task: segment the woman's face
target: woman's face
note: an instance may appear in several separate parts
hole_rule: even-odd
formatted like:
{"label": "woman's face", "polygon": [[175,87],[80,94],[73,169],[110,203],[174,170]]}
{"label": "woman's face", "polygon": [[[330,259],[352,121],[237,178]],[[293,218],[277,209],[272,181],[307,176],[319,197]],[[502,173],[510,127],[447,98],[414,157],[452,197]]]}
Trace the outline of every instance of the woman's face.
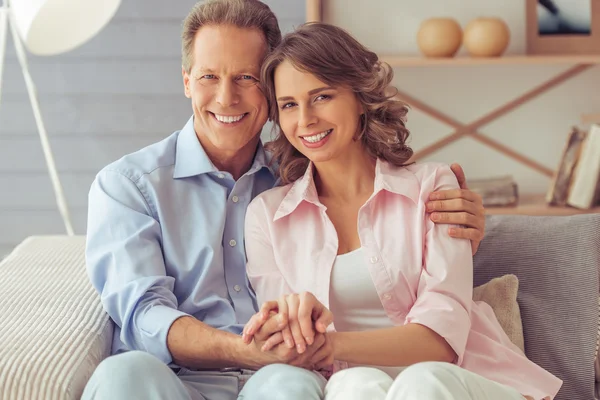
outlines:
{"label": "woman's face", "polygon": [[311,74],[297,70],[290,62],[284,61],[275,69],[274,80],[280,125],[283,132],[290,143],[305,156],[315,163],[319,163],[339,159],[362,147],[359,141],[355,140],[362,108],[357,98],[351,90],[343,87],[330,87]]}

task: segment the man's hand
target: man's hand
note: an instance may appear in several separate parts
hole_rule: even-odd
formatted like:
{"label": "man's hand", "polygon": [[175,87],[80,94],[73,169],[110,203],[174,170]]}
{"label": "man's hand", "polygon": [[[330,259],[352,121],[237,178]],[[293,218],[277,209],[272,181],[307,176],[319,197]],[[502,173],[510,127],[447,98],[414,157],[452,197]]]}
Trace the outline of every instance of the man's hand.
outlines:
{"label": "man's hand", "polygon": [[242,340],[247,344],[251,343],[253,339],[253,335],[271,318],[276,318],[273,323],[277,323],[281,327],[278,332],[274,331],[271,335],[270,340],[268,340],[268,344],[265,344],[265,350],[270,348],[284,341],[289,348],[294,348],[294,343],[288,323],[287,315],[276,313],[279,308],[277,301],[270,301],[263,304],[260,311],[251,317],[244,327],[242,334]]}
{"label": "man's hand", "polygon": [[[251,345],[256,347],[257,352],[257,361],[260,366],[276,363],[283,363],[308,369],[315,369],[332,364],[333,356],[333,349],[331,341],[323,333],[318,333],[314,336],[312,344],[308,346],[302,354],[298,353],[297,349],[292,345],[291,347],[284,344],[281,332],[283,326],[281,318],[278,314],[273,313],[265,323],[254,333]],[[269,349],[265,349],[269,341]]]}
{"label": "man's hand", "polygon": [[297,352],[301,354],[306,350],[306,346],[312,344],[316,333],[325,333],[327,328],[333,321],[333,314],[309,292],[305,292],[301,294],[284,295],[277,302],[273,301],[267,302],[262,306],[260,312],[251,319],[244,329],[243,336],[244,341],[248,343],[259,328],[263,325],[265,320],[271,312],[276,310],[281,323],[287,322],[287,326],[281,330],[281,335],[276,335],[267,342],[265,347],[265,351],[270,350],[274,345],[285,341],[287,346],[295,344]]}
{"label": "man's hand", "polygon": [[468,190],[464,173],[460,165],[452,163],[451,168],[457,179],[461,189],[440,191],[431,193],[427,205],[427,211],[431,213],[430,218],[435,223],[462,225],[466,227],[462,228],[450,228],[449,233],[452,237],[469,239],[471,242],[473,255],[476,253],[480,243],[484,236],[485,230],[485,212],[481,197],[477,194]]}

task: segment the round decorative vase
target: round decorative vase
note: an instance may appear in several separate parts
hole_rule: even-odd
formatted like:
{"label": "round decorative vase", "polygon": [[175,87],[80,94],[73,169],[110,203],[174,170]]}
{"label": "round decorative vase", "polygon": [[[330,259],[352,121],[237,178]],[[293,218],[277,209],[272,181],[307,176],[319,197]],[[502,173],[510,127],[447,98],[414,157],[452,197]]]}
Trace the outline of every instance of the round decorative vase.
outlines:
{"label": "round decorative vase", "polygon": [[497,57],[502,55],[508,46],[510,39],[510,32],[507,25],[502,19],[493,17],[483,17],[472,20],[465,28],[463,36],[463,42],[470,55],[476,57]]}
{"label": "round decorative vase", "polygon": [[451,18],[433,18],[425,20],[421,25],[417,35],[417,43],[422,53],[428,57],[453,57],[461,46],[462,40],[462,30],[457,21]]}

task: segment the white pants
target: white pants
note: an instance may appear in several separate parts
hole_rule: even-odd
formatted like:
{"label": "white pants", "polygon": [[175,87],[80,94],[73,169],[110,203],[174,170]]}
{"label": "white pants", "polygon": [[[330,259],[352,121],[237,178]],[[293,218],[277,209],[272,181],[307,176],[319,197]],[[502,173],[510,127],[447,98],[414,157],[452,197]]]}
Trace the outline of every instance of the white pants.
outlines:
{"label": "white pants", "polygon": [[424,362],[407,367],[394,379],[380,370],[368,367],[354,367],[337,372],[330,379],[325,388],[325,400],[476,400],[525,400],[515,389],[490,380],[452,364],[437,362]]}

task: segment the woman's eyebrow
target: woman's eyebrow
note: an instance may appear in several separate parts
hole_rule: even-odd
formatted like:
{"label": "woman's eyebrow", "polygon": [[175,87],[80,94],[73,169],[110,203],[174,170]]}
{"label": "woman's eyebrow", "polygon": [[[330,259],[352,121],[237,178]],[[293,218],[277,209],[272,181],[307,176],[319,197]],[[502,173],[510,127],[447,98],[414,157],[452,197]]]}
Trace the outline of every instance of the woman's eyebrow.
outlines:
{"label": "woman's eyebrow", "polygon": [[[334,89],[331,87],[326,86],[328,87],[322,87],[310,90],[308,93],[308,95],[313,95],[321,92],[327,90]],[[288,96],[285,96],[277,98],[277,101],[286,101],[293,100],[293,97]]]}

